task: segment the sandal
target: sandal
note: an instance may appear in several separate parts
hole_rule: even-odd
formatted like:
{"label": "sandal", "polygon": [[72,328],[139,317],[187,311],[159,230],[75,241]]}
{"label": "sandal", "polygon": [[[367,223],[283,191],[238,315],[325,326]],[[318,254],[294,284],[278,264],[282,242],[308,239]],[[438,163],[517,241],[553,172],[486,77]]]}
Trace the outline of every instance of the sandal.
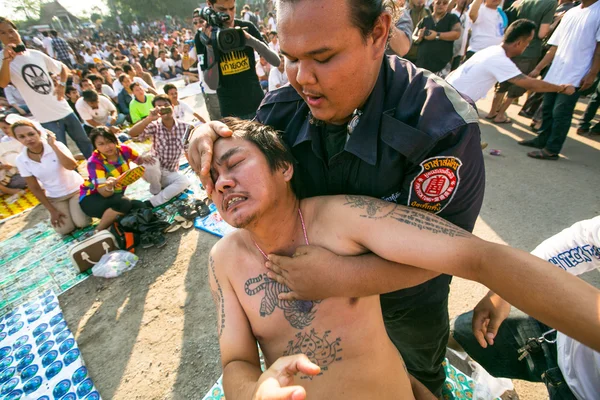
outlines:
{"label": "sandal", "polygon": [[501,121],[492,120],[494,121],[491,121],[495,124],[511,124],[513,122],[511,118],[507,117],[505,117],[507,118]]}
{"label": "sandal", "polygon": [[540,149],[542,150],[538,150],[527,153],[527,157],[528,156],[535,159],[550,160],[558,160],[560,155],[556,154],[552,154],[548,152],[544,149]]}
{"label": "sandal", "polygon": [[193,221],[189,221],[185,220],[187,221],[181,223],[179,226],[182,227],[187,230],[188,229],[190,229],[194,224],[194,222]]}
{"label": "sandal", "polygon": [[188,205],[180,205],[178,208],[179,215],[180,215],[184,218],[189,221],[194,221],[197,216],[198,218],[198,211],[194,209]]}
{"label": "sandal", "polygon": [[489,114],[484,117],[484,118],[488,120],[494,120],[492,119],[496,118],[497,114],[496,114],[492,116],[490,116]]}
{"label": "sandal", "polygon": [[[177,222],[175,222],[173,223],[163,230],[163,233],[172,233],[178,231],[182,226],[183,225]],[[190,222],[186,220],[184,220],[187,222]]]}
{"label": "sandal", "polygon": [[209,207],[204,200],[196,200],[194,203],[196,211],[199,217],[203,218],[204,217],[208,216],[211,212],[210,208]]}

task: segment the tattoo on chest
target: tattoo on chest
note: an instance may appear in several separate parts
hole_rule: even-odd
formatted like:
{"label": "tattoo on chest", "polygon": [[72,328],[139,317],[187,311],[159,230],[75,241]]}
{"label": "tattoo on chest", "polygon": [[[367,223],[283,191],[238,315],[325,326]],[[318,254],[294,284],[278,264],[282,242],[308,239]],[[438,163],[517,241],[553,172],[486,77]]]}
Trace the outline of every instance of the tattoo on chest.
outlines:
{"label": "tattoo on chest", "polygon": [[[321,372],[317,376],[321,375],[326,371],[331,364],[342,359],[338,354],[342,352],[341,341],[339,337],[334,340],[329,339],[330,330],[320,336],[313,328],[309,333],[301,332],[297,333],[294,340],[289,341],[288,346],[283,356],[301,354],[305,354],[310,360],[321,368]],[[307,379],[312,380],[313,376],[302,376],[301,379]]]}
{"label": "tattoo on chest", "polygon": [[430,213],[423,211],[376,199],[360,196],[347,195],[345,205],[361,210],[363,210],[367,213],[360,216],[363,218],[374,219],[379,219],[390,218],[402,223],[418,228],[420,230],[425,230],[435,234],[440,234],[452,237],[470,237],[471,235],[466,231]]}
{"label": "tattoo on chest", "polygon": [[215,290],[211,288],[211,292],[215,305],[217,309],[217,329],[218,337],[220,338],[222,334],[225,325],[225,321],[224,302],[223,293],[219,282],[216,276],[215,272],[214,261],[211,255],[209,258],[210,268],[211,273],[212,277],[215,281],[217,289]]}
{"label": "tattoo on chest", "polygon": [[286,286],[268,278],[266,274],[262,274],[257,277],[248,279],[245,283],[244,289],[247,295],[252,296],[262,293],[262,297],[260,308],[260,316],[265,317],[272,314],[277,307],[284,311],[284,316],[292,326],[297,329],[302,329],[310,325],[314,318],[316,313],[315,305],[321,301],[285,301],[278,298],[279,293],[286,293],[291,290]]}

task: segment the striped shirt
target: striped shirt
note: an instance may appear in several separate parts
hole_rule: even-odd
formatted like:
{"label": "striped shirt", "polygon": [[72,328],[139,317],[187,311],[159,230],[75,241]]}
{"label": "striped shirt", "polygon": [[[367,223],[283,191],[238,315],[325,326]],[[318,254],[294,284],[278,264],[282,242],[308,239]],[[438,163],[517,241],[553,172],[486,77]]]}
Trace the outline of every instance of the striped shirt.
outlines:
{"label": "striped shirt", "polygon": [[[130,169],[129,161],[137,162],[139,155],[136,151],[125,145],[117,146],[118,158],[115,162],[108,161],[105,156],[96,149],[87,162],[87,166],[89,177],[80,187],[80,195],[79,200],[82,201],[84,197],[97,193],[100,185],[105,184],[109,177],[117,178]],[[127,187],[115,187],[114,192],[119,193],[124,192]]]}
{"label": "striped shirt", "polygon": [[140,139],[150,136],[154,137],[151,152],[153,155],[157,156],[160,163],[161,169],[167,170],[173,172],[179,170],[179,160],[183,154],[184,148],[183,140],[187,128],[192,126],[190,124],[176,119],[174,125],[170,131],[163,125],[162,118],[149,124],[142,133]]}
{"label": "striped shirt", "polygon": [[52,46],[55,53],[55,58],[62,61],[63,60],[70,60],[69,54],[70,48],[68,44],[64,39],[57,37],[52,39]]}

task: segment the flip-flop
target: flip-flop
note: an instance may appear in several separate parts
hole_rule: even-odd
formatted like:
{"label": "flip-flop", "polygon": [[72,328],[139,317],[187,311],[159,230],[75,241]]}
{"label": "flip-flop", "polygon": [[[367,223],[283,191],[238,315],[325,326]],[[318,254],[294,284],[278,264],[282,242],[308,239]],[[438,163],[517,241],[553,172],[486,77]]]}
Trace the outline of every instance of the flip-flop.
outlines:
{"label": "flip-flop", "polygon": [[490,117],[489,114],[483,118],[486,118],[484,119],[490,120],[494,120],[492,119],[496,118],[497,114],[493,116]]}
{"label": "flip-flop", "polygon": [[205,217],[211,213],[210,209],[208,205],[202,200],[196,200],[194,203],[196,211],[199,217]]}
{"label": "flip-flop", "polygon": [[505,120],[501,121],[497,121],[493,120],[492,122],[495,124],[509,124],[513,122],[512,119],[511,119],[507,117]]}
{"label": "flip-flop", "polygon": [[163,233],[172,233],[177,231],[183,226],[179,223],[175,222],[173,223],[163,230]]}
{"label": "flip-flop", "polygon": [[194,222],[193,221],[189,221],[185,220],[187,221],[181,223],[179,226],[180,226],[187,230],[188,229],[190,229],[194,224]]}
{"label": "flip-flop", "polygon": [[177,222],[182,223],[187,221],[186,219],[179,215],[175,215],[174,220]]}
{"label": "flip-flop", "polygon": [[191,221],[195,220],[196,217],[198,217],[198,212],[193,208],[188,205],[182,205],[178,207],[178,211],[181,216],[187,220]]}
{"label": "flip-flop", "polygon": [[558,160],[560,155],[556,154],[551,154],[546,151],[543,149],[539,150],[538,150],[527,153],[527,157],[528,156],[535,159],[548,160]]}

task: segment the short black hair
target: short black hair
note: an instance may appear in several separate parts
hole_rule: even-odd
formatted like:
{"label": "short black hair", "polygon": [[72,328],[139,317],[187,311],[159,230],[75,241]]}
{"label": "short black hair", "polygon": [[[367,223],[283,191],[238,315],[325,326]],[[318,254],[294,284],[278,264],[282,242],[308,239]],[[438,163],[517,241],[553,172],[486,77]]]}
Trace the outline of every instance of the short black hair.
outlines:
{"label": "short black hair", "polygon": [[104,126],[99,126],[92,129],[88,137],[92,144],[95,150],[96,146],[95,142],[97,138],[102,137],[111,142],[118,145],[118,141],[117,137]]}
{"label": "short black hair", "polygon": [[137,82],[134,82],[130,84],[129,88],[132,92],[133,90],[136,86],[140,86],[141,85]]}
{"label": "short black hair", "polygon": [[53,37],[57,37],[58,36],[58,32],[55,30],[51,30],[50,33]]}
{"label": "short black hair", "polygon": [[133,71],[133,67],[129,64],[124,64],[122,68],[122,69],[124,73],[128,73],[129,71]]}
{"label": "short black hair", "polygon": [[156,102],[159,101],[163,101],[168,102],[171,106],[172,104],[172,103],[169,97],[165,94],[159,94],[154,97],[152,101],[152,106],[155,107],[156,107]]}
{"label": "short black hair", "polygon": [[77,91],[77,88],[76,88],[72,86],[67,86],[65,92],[67,94],[71,93],[73,91]]}
{"label": "short black hair", "polygon": [[101,73],[108,70],[108,68],[104,66],[101,67],[97,70]]}
{"label": "short black hair", "polygon": [[122,68],[118,66],[114,68],[115,73],[117,71],[123,71],[123,68]]}
{"label": "short black hair", "polygon": [[43,31],[42,34],[44,37],[48,37],[49,35],[47,31]]}
{"label": "short black hair", "polygon": [[96,64],[92,63],[88,63],[86,66],[88,70],[93,69],[97,69],[97,68]]}
{"label": "short black hair", "polygon": [[87,102],[93,102],[97,101],[99,97],[97,92],[96,92],[92,90],[84,90],[82,94],[82,98]]}
{"label": "short black hair", "polygon": [[164,54],[166,54],[166,51],[164,50],[160,50],[159,53],[159,55]]}
{"label": "short black hair", "polygon": [[0,24],[2,23],[6,23],[10,25],[13,29],[17,30],[18,29],[16,25],[9,19],[4,17],[0,17]]}
{"label": "short black hair", "polygon": [[123,83],[123,80],[129,77],[127,74],[124,74],[120,75],[118,79],[121,84]]}
{"label": "short black hair", "polygon": [[101,76],[93,74],[89,74],[87,77],[92,83],[99,80],[103,82],[104,84],[104,78]]}
{"label": "short black hair", "polygon": [[164,84],[163,90],[165,94],[168,94],[169,91],[173,89],[177,89],[177,88],[174,84],[170,83],[165,85]]}
{"label": "short black hair", "polygon": [[533,21],[526,19],[518,19],[511,24],[506,30],[504,34],[504,43],[509,44],[517,42],[520,39],[524,37],[529,37],[532,33],[536,31],[537,27]]}

